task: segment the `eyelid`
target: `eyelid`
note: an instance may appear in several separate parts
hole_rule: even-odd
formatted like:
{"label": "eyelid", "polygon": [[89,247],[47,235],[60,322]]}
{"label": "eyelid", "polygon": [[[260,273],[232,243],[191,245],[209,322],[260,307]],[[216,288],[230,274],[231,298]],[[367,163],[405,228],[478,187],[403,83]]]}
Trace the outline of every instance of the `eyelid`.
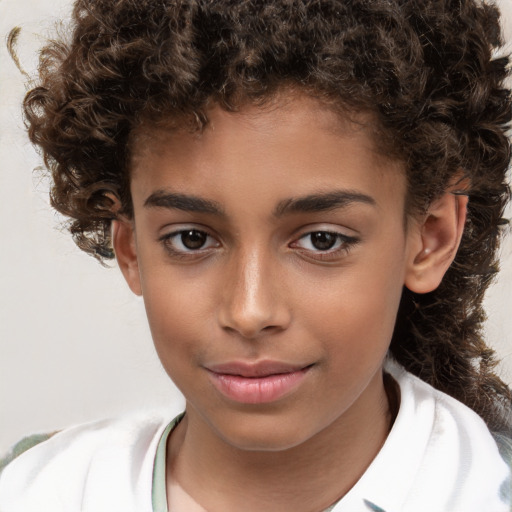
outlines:
{"label": "eyelid", "polygon": [[[210,230],[200,225],[181,225],[177,226],[173,226],[173,230],[164,233],[158,236],[158,241],[163,245],[165,249],[171,256],[178,257],[184,257],[184,258],[204,255],[206,251],[220,246],[221,245],[217,237],[212,234]],[[212,245],[207,243],[207,246],[196,249],[190,249],[186,248],[180,249],[172,246],[172,240],[182,234],[190,231],[194,231],[205,234],[208,239],[216,241],[214,245]]]}
{"label": "eyelid", "polygon": [[[300,240],[304,239],[313,234],[318,233],[324,233],[332,235],[336,237],[343,242],[350,244],[350,243],[354,243],[359,240],[358,238],[351,236],[335,231],[323,229],[318,229],[320,230],[315,230],[309,231],[303,234],[299,237],[292,243],[295,243]],[[324,252],[331,251],[334,249],[327,249],[325,250],[317,249],[318,252]]]}
{"label": "eyelid", "polygon": [[328,233],[348,239],[359,239],[360,237],[359,233],[357,230],[341,225],[319,222],[321,223],[313,223],[303,226],[295,231],[293,235],[294,240],[297,240],[311,234],[321,232]]}
{"label": "eyelid", "polygon": [[[323,261],[338,259],[344,256],[356,245],[361,241],[359,237],[351,235],[349,235],[331,227],[321,226],[316,227],[308,226],[308,230],[301,233],[300,236],[294,238],[294,241],[288,246],[313,259]],[[315,233],[328,233],[337,237],[341,244],[337,247],[325,250],[317,249],[309,249],[298,246],[299,241]]]}

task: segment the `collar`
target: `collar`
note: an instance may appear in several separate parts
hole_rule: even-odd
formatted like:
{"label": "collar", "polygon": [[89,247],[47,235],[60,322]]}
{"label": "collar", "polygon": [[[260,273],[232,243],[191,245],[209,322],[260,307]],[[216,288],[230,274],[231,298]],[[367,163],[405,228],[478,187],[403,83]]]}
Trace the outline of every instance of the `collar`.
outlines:
{"label": "collar", "polygon": [[368,468],[351,490],[334,507],[333,512],[360,510],[362,502],[370,512],[394,512],[402,510],[406,499],[412,487],[431,437],[435,418],[435,405],[426,392],[418,397],[410,375],[400,366],[391,360],[386,360],[385,371],[393,377],[398,384],[400,391],[399,409],[395,421],[383,446]]}

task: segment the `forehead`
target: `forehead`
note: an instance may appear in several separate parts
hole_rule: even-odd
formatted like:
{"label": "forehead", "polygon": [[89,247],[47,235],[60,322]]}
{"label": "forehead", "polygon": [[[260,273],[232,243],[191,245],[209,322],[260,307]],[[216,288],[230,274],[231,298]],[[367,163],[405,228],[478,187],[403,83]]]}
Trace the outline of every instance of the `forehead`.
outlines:
{"label": "forehead", "polygon": [[228,112],[214,103],[206,111],[208,122],[203,130],[193,131],[178,123],[176,127],[164,127],[146,123],[133,138],[131,170],[133,205],[156,190],[171,188],[177,192],[223,197],[247,191],[277,200],[318,191],[326,192],[333,188],[360,188],[370,192],[395,192],[402,203],[405,195],[405,176],[401,162],[385,157],[375,142],[375,120],[371,114],[341,114],[318,100],[305,95],[297,95],[278,98],[263,105],[246,105],[236,112]]}
{"label": "forehead", "polygon": [[375,114],[367,112],[361,113],[346,109],[335,101],[315,98],[306,92],[283,88],[270,97],[260,101],[242,100],[240,105],[234,110],[225,109],[216,102],[209,100],[205,106],[199,110],[200,114],[193,112],[171,114],[156,121],[145,121],[133,133],[131,139],[132,155],[136,162],[137,158],[144,157],[148,149],[152,152],[160,145],[164,145],[171,135],[175,137],[193,135],[197,139],[213,130],[217,132],[234,124],[265,134],[271,134],[274,129],[282,130],[306,121],[309,131],[321,131],[346,137],[361,132],[368,136],[369,149],[385,157],[387,150],[381,147],[382,135],[377,128],[378,124]]}

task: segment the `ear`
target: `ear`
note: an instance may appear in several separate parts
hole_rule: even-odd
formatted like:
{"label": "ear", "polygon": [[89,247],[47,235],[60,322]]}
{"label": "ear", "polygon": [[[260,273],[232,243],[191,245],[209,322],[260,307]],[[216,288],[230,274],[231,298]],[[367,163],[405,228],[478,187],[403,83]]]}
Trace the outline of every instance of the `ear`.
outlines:
{"label": "ear", "polygon": [[432,203],[424,217],[416,225],[409,227],[412,231],[408,234],[411,238],[409,260],[406,273],[405,286],[410,290],[416,293],[429,293],[437,288],[456,255],[463,233],[467,212],[468,196],[448,191],[444,195]]}
{"label": "ear", "polygon": [[137,295],[142,295],[142,291],[139,270],[134,227],[133,222],[126,219],[117,219],[112,221],[112,242],[117,261],[122,272],[131,290]]}

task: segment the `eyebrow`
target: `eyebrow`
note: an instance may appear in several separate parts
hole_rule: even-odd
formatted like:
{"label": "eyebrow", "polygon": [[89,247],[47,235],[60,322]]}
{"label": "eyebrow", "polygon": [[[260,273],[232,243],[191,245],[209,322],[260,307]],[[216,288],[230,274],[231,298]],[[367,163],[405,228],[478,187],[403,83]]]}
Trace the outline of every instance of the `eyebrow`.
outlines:
{"label": "eyebrow", "polygon": [[295,213],[310,213],[327,211],[335,209],[347,207],[355,203],[367,204],[372,206],[376,206],[376,201],[370,196],[355,191],[340,190],[326,193],[313,194],[297,198],[293,198],[281,201],[277,206],[273,213],[275,217],[281,217],[288,214]]}
{"label": "eyebrow", "polygon": [[212,214],[220,216],[225,216],[225,212],[219,203],[199,197],[177,193],[173,193],[162,190],[158,190],[150,195],[144,202],[144,206],[150,208],[161,208],[176,209],[185,211]]}
{"label": "eyebrow", "polygon": [[[333,192],[313,194],[296,198],[287,199],[279,202],[273,212],[273,216],[277,218],[294,213],[309,213],[320,212],[347,207],[355,203],[360,203],[375,206],[376,202],[372,197],[355,191],[338,190]],[[174,193],[163,190],[158,190],[150,195],[144,202],[144,206],[148,208],[164,208],[217,215],[225,217],[225,212],[221,205],[214,201],[195,196],[178,193]]]}

